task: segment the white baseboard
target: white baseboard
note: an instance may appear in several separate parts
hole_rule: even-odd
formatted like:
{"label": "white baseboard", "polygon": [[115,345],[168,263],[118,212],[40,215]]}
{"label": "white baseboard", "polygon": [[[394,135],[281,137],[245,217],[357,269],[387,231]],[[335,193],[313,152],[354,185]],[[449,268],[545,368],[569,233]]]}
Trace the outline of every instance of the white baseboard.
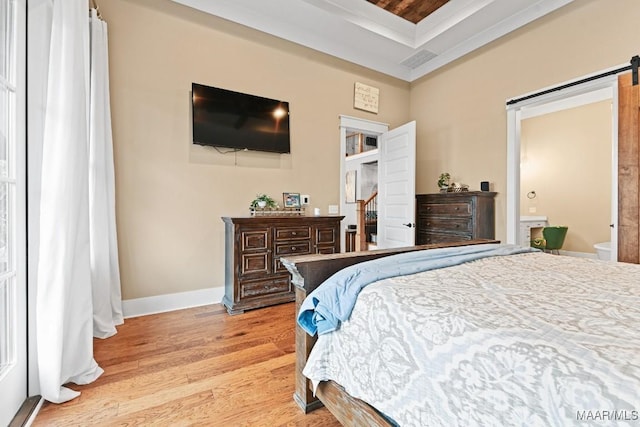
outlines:
{"label": "white baseboard", "polygon": [[217,287],[185,292],[169,294],[126,300],[122,300],[124,318],[129,318],[183,309],[201,306],[211,304],[220,303],[224,294],[224,287]]}
{"label": "white baseboard", "polygon": [[597,254],[593,253],[576,252],[572,251],[559,250],[559,254],[562,255],[574,257],[597,259]]}

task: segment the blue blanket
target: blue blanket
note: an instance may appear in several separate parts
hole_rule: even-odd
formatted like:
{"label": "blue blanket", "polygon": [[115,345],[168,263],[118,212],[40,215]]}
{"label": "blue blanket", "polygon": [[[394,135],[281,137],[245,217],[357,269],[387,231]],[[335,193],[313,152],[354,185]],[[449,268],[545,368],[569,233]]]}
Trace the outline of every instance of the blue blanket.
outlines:
{"label": "blue blanket", "polygon": [[512,245],[490,244],[434,249],[404,253],[381,258],[350,266],[334,274],[306,297],[301,306],[297,320],[299,325],[310,335],[329,333],[337,329],[342,322],[348,319],[355,304],[358,295],[362,288],[378,280],[451,266],[487,257],[509,255],[537,251],[537,249]]}

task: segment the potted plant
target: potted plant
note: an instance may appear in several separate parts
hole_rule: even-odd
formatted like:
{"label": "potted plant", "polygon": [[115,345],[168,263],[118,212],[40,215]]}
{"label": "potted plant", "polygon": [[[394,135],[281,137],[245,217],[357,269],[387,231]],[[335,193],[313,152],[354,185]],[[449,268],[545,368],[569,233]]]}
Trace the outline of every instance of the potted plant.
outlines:
{"label": "potted plant", "polygon": [[250,203],[250,208],[254,209],[259,208],[263,209],[266,208],[277,208],[277,204],[274,199],[269,196],[265,194],[258,194],[254,200]]}
{"label": "potted plant", "polygon": [[448,190],[449,184],[451,177],[449,173],[445,172],[440,174],[437,184],[441,191],[441,192],[445,192]]}

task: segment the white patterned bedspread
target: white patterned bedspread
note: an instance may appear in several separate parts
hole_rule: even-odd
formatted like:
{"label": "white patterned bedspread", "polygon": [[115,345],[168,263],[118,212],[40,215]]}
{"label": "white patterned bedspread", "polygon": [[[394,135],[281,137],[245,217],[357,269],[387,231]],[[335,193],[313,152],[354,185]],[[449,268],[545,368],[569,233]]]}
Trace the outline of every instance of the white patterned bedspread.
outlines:
{"label": "white patterned bedspread", "polygon": [[640,266],[536,253],[487,258],[457,266],[379,281],[362,290],[350,318],[335,332],[320,336],[303,373],[314,382],[331,379],[342,385],[348,393],[372,405],[402,426],[495,426],[640,425]]}

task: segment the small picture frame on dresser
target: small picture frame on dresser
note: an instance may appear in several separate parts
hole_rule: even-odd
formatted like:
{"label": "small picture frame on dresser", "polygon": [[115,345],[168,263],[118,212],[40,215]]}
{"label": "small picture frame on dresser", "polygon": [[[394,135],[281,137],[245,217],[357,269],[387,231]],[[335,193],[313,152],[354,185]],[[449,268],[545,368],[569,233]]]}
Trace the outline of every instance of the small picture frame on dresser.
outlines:
{"label": "small picture frame on dresser", "polygon": [[301,207],[300,198],[300,194],[298,193],[292,193],[287,192],[283,193],[283,204],[285,208],[299,208]]}

